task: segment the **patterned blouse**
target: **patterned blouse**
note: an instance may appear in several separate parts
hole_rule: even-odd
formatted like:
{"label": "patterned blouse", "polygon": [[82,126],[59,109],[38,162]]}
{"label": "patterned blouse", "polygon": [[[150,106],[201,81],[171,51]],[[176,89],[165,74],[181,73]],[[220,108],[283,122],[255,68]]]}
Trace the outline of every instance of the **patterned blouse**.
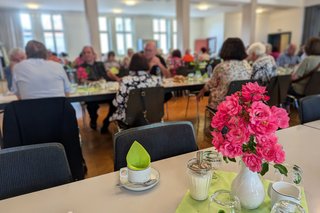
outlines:
{"label": "patterned blouse", "polygon": [[236,80],[243,80],[250,79],[251,73],[252,71],[250,66],[248,62],[245,60],[240,61],[236,60],[228,60],[230,61],[225,61],[217,65],[214,70],[212,78],[206,83],[205,88],[207,91],[210,90],[209,102],[209,106],[214,109],[216,109],[219,104],[219,103],[223,101],[227,93],[230,82]]}
{"label": "patterned blouse", "polygon": [[149,74],[148,72],[144,71],[139,71],[136,73],[137,72],[132,72],[127,76],[123,77],[120,86],[119,90],[116,95],[115,99],[113,100],[113,104],[117,109],[115,113],[111,116],[110,121],[119,120],[124,122],[126,118],[126,116],[125,112],[127,107],[127,103],[129,95],[129,92],[133,89],[142,88],[146,88],[151,87],[160,86],[158,78]]}
{"label": "patterned blouse", "polygon": [[276,63],[273,57],[269,55],[265,55],[260,57],[253,63],[252,68],[252,74],[251,79],[259,81],[262,85],[267,85],[270,81],[271,78],[276,75],[276,70],[277,68]]}

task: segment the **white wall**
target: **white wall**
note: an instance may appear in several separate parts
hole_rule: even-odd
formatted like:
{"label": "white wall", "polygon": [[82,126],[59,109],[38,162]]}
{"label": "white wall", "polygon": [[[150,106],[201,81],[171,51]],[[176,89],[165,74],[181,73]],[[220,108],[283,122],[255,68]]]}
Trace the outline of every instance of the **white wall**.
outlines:
{"label": "white wall", "polygon": [[230,37],[241,37],[242,23],[242,16],[241,12],[238,12],[234,13],[227,13],[225,14],[224,29],[224,40]]}
{"label": "white wall", "polygon": [[296,9],[291,9],[278,11],[270,13],[269,15],[268,24],[268,33],[291,32],[292,32],[292,35],[291,42],[300,45],[302,37],[303,26],[304,12],[304,8],[294,8]]}
{"label": "white wall", "polygon": [[216,37],[217,39],[216,53],[218,53],[219,52],[221,47],[224,40],[224,15],[223,13],[213,16],[204,18],[203,25],[203,38]]}
{"label": "white wall", "polygon": [[195,44],[195,40],[197,39],[201,39],[205,38],[203,32],[203,18],[191,18],[190,21],[190,38],[189,47],[193,52],[194,50]]}
{"label": "white wall", "polygon": [[255,37],[255,41],[265,42],[266,43],[268,38],[269,20],[269,14],[266,13],[256,14],[256,25],[255,30],[256,28]]}
{"label": "white wall", "polygon": [[66,12],[68,13],[63,13],[65,40],[66,46],[68,49],[69,58],[73,60],[73,59],[77,57],[81,51],[83,46],[88,45],[90,44],[90,40],[86,21],[85,14],[81,12]]}

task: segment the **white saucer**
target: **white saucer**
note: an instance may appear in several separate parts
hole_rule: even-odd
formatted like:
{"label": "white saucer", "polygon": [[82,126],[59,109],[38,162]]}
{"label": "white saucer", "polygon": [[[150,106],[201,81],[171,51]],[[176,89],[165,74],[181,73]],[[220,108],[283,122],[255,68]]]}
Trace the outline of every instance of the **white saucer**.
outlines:
{"label": "white saucer", "polygon": [[153,168],[151,168],[151,172],[150,179],[156,179],[156,182],[150,185],[146,186],[139,185],[135,185],[133,184],[128,181],[127,177],[120,177],[120,183],[123,184],[123,187],[129,190],[136,191],[143,191],[152,188],[159,183],[160,179],[160,172]]}

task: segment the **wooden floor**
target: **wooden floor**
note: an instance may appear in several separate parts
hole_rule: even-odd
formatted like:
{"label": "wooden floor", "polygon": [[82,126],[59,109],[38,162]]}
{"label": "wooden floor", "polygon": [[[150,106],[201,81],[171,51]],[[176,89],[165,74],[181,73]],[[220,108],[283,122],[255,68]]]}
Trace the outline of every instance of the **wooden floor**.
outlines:
{"label": "wooden floor", "polygon": [[[113,149],[112,134],[116,132],[116,128],[112,123],[109,128],[112,133],[101,135],[99,131],[94,131],[89,128],[88,124],[84,126],[82,119],[78,119],[82,141],[82,149],[88,169],[88,173],[86,177],[92,177],[106,173],[113,172]],[[165,121],[180,121],[185,120],[190,121],[193,123],[199,148],[206,148],[212,146],[210,138],[204,132],[204,117],[205,107],[209,101],[205,97],[199,104],[199,121],[197,118],[195,97],[191,97],[187,117],[185,117],[187,97],[173,97],[168,103],[168,113],[165,114]],[[98,127],[101,127],[103,118],[106,116],[108,109],[108,105],[106,104],[100,106],[99,113]],[[299,124],[299,119],[296,111],[292,110],[290,117],[290,126]],[[89,120],[88,115],[86,115],[86,124]],[[207,125],[211,124],[208,120]]]}

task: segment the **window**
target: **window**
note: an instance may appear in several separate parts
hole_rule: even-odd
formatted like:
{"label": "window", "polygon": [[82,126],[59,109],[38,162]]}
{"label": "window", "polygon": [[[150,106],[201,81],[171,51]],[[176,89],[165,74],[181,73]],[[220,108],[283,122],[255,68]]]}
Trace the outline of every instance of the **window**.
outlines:
{"label": "window", "polygon": [[108,21],[106,17],[102,17],[102,16],[98,18],[99,23],[100,39],[101,50],[103,54],[109,52],[110,48],[109,43],[108,24]]}
{"label": "window", "polygon": [[24,47],[27,43],[27,42],[33,39],[32,26],[30,14],[26,13],[21,13],[20,15],[20,19],[22,31]]}
{"label": "window", "polygon": [[172,22],[172,47],[173,49],[177,49],[178,48],[177,45],[177,22],[178,21],[174,20]]}
{"label": "window", "polygon": [[133,47],[132,28],[132,20],[131,18],[127,18],[117,17],[115,20],[116,35],[117,53],[120,55],[125,55],[127,49]]}
{"label": "window", "polygon": [[158,47],[162,49],[165,54],[168,52],[168,48],[167,29],[167,23],[166,19],[153,19],[153,36],[154,40],[156,40],[158,44]]}
{"label": "window", "polygon": [[42,14],[41,17],[41,21],[44,35],[44,39],[46,47],[52,51],[58,53],[64,52],[66,51],[65,44],[63,28],[62,17],[60,14],[53,14],[55,15],[47,14]]}

